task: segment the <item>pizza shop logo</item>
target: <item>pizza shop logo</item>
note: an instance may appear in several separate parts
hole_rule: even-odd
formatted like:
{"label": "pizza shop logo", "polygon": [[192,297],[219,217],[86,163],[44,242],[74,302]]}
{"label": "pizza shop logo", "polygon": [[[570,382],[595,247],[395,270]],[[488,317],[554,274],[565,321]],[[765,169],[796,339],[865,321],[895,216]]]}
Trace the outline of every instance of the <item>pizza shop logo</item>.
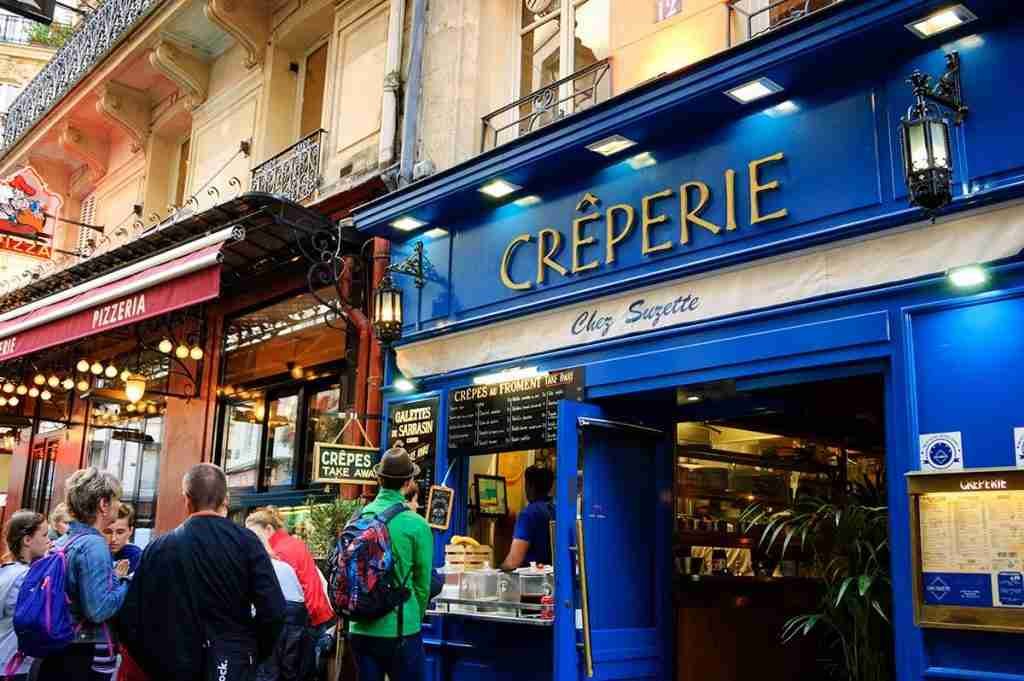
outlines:
{"label": "pizza shop logo", "polygon": [[5,356],[14,352],[17,348],[17,336],[12,336],[7,338],[0,340],[0,356]]}
{"label": "pizza shop logo", "polygon": [[924,448],[924,452],[927,463],[934,468],[939,469],[947,469],[961,462],[962,453],[959,444],[951,438],[944,436],[938,436],[926,442]]}
{"label": "pizza shop logo", "polygon": [[62,201],[60,196],[49,191],[41,178],[32,168],[27,168],[0,180],[0,250],[16,253],[20,255],[46,260],[51,258],[54,219],[60,212]]}

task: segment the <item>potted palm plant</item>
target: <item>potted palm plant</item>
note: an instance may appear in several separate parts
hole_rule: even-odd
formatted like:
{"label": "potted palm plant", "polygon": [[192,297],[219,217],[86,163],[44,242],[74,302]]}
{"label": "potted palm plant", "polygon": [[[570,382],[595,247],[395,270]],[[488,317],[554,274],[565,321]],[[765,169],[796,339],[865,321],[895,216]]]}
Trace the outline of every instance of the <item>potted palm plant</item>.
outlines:
{"label": "potted palm plant", "polygon": [[781,546],[782,556],[791,545],[810,555],[815,573],[822,578],[824,589],[816,611],[789,618],[780,633],[782,641],[787,643],[801,637],[822,634],[834,650],[833,677],[845,681],[887,681],[893,678],[893,642],[891,624],[892,602],[887,510],[883,475],[849,484],[845,498],[838,502],[811,496],[798,496],[792,508],[773,512],[760,503],[748,507],[740,518],[745,532],[760,527],[760,544],[767,552]]}

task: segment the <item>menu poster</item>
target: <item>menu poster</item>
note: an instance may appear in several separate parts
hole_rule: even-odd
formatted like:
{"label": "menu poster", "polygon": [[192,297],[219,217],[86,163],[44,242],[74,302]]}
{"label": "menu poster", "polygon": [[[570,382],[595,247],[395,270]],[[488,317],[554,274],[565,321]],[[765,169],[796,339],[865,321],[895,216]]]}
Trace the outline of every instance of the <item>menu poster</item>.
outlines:
{"label": "menu poster", "polygon": [[921,552],[924,602],[931,605],[1024,608],[1024,490],[945,492],[922,494],[919,499]]}
{"label": "menu poster", "polygon": [[581,400],[583,395],[583,372],[579,367],[490,385],[477,385],[452,390],[449,394],[448,437],[448,455],[453,456],[543,448],[555,444],[557,432],[557,404],[560,399]]}
{"label": "menu poster", "polygon": [[454,489],[447,487],[434,485],[430,488],[428,497],[426,517],[429,527],[443,531],[447,530],[450,524],[454,501]]}
{"label": "menu poster", "polygon": [[435,480],[435,460],[439,412],[439,396],[427,399],[391,404],[389,408],[388,427],[388,448],[399,446],[408,452],[421,471],[417,479],[419,490],[418,502],[422,508],[427,499],[427,490]]}

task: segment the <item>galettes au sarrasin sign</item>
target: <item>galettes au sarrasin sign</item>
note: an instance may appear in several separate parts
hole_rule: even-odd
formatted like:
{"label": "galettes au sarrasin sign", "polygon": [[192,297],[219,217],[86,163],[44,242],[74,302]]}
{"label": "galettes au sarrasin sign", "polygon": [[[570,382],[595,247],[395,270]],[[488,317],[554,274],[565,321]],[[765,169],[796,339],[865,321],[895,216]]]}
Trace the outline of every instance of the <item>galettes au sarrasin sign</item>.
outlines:
{"label": "galettes au sarrasin sign", "polygon": [[[712,201],[712,190],[706,182],[695,180],[683,182],[678,188],[669,187],[642,197],[638,207],[627,203],[614,204],[602,209],[600,198],[589,192],[577,204],[578,217],[574,217],[568,237],[553,227],[540,228],[537,232],[518,235],[510,241],[504,250],[500,265],[500,277],[504,286],[514,291],[525,291],[545,283],[549,276],[572,277],[614,263],[623,242],[635,231],[639,230],[641,254],[645,257],[687,246],[691,240],[691,230],[702,229],[716,235],[734,231],[741,225],[737,215],[736,188],[737,172],[729,168],[723,175],[723,192],[726,210],[724,224],[716,224],[707,218]],[[768,213],[762,212],[761,194],[781,188],[778,180],[762,180],[762,170],[768,165],[782,162],[785,158],[782,152],[748,162],[747,170],[749,214],[749,226],[785,218],[789,212],[785,208]],[[522,257],[524,250],[529,250],[537,263],[532,278],[514,279],[509,270],[514,257]],[[677,216],[677,227],[672,234],[670,219]]]}

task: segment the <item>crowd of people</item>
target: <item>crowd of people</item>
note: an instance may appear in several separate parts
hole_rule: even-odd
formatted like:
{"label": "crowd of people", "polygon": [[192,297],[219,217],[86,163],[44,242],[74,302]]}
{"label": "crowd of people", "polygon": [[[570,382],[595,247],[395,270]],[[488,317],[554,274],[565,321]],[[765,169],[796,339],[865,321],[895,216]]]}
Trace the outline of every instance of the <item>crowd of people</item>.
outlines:
{"label": "crowd of people", "polygon": [[[424,518],[411,511],[415,503],[415,465],[401,449],[387,451],[377,467],[380,494],[360,512],[372,516],[391,509],[387,523],[396,559],[395,573],[408,587],[396,611],[370,622],[338,622],[326,580],[303,541],[288,534],[281,514],[271,506],[253,511],[243,527],[228,519],[228,485],[222,468],[211,464],[196,464],[183,476],[182,489],[188,516],[176,529],[152,540],[144,551],[130,542],[136,525],[134,509],[121,501],[122,491],[118,478],[95,468],[80,469],[65,481],[65,501],[47,518],[33,511],[21,510],[12,513],[5,527],[6,554],[0,573],[0,673],[17,681],[310,681],[323,678],[340,627],[348,635],[361,681],[418,681],[424,678],[421,626],[431,589],[433,539]],[[73,628],[73,641],[37,660],[23,656],[16,613],[32,564],[52,555],[63,555],[67,606]]]}

